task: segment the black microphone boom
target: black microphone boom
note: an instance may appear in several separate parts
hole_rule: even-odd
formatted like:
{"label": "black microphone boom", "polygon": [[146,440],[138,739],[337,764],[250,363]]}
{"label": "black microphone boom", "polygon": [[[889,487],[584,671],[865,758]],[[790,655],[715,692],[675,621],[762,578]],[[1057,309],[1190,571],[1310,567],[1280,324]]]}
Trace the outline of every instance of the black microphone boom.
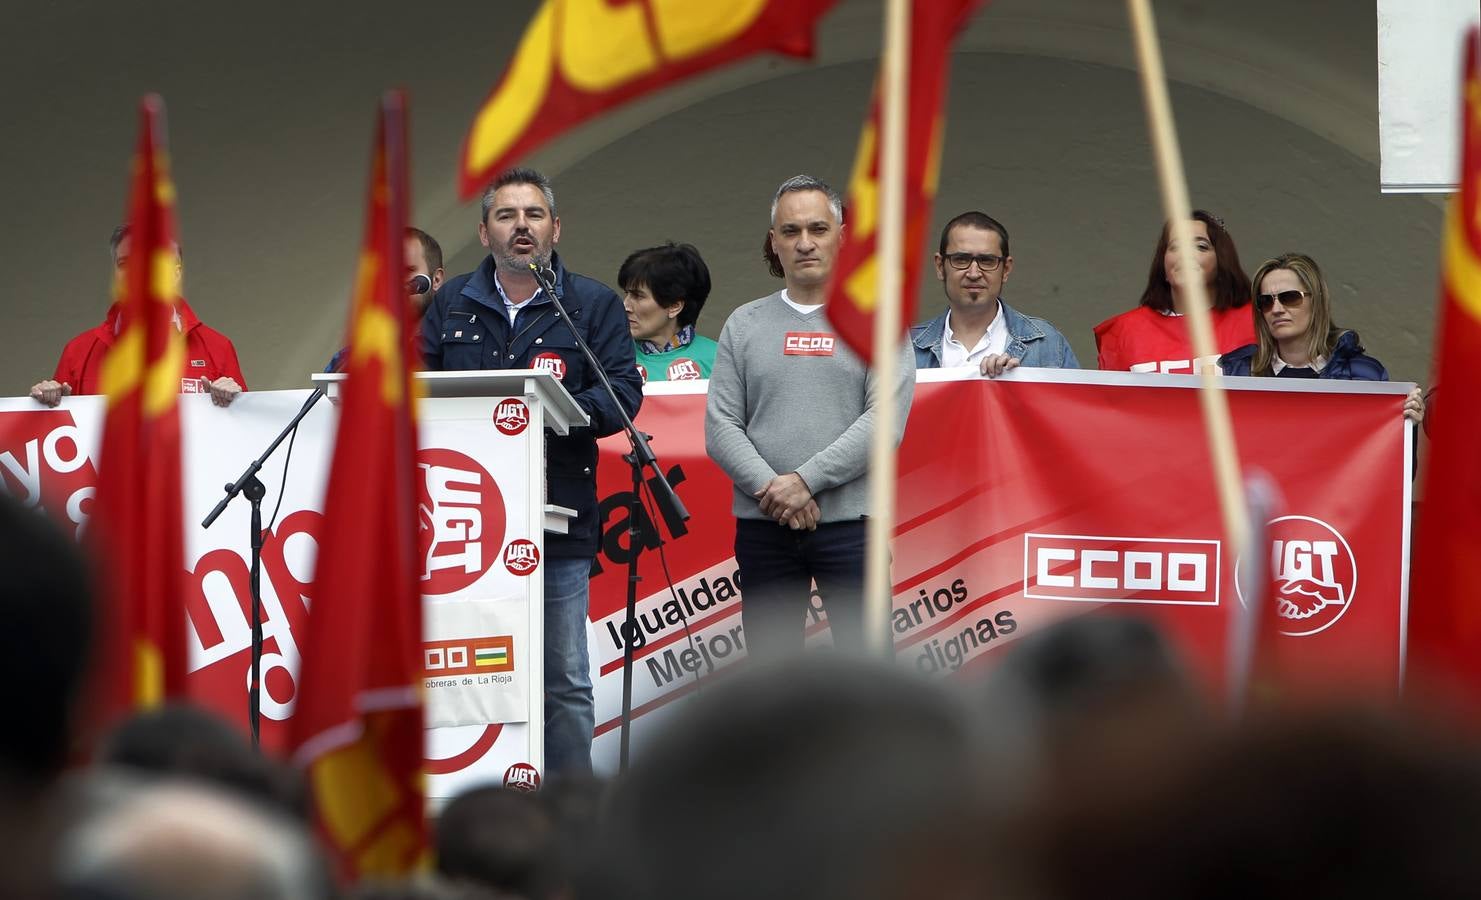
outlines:
{"label": "black microphone boom", "polygon": [[652,470],[654,478],[649,482],[655,500],[668,523],[678,523],[680,528],[691,517],[662,471],[644,433],[639,431],[620,403],[603,367],[571,320],[555,291],[553,269],[543,268],[532,262],[529,267],[541,288],[548,296],[570,331],[605,392],[610,396],[622,422],[622,426],[632,445],[632,453],[639,468]]}
{"label": "black microphone boom", "polygon": [[315,388],[298,412],[258,458],[253,461],[236,481],[224,486],[225,495],[201,523],[203,529],[210,527],[239,493],[246,496],[250,505],[249,539],[250,553],[249,588],[251,603],[251,643],[248,716],[252,747],[260,747],[261,691],[262,687],[261,668],[264,639],[260,577],[263,534],[261,519],[261,502],[265,496],[266,488],[257,475],[267,460],[282,442],[295,432],[300,422],[325,394],[323,388]]}
{"label": "black microphone boom", "polygon": [[[619,742],[620,770],[626,771],[629,759],[632,712],[632,676],[636,638],[639,631],[636,614],[636,597],[638,582],[638,557],[643,545],[641,523],[644,519],[641,495],[645,470],[653,473],[647,484],[661,515],[675,538],[683,534],[690,515],[663,472],[649,444],[647,435],[640,431],[622,406],[600,361],[595,355],[565,310],[555,290],[555,271],[532,262],[529,267],[541,288],[548,296],[587,360],[604,391],[612,400],[630,444],[631,451],[623,456],[632,471],[632,490],[629,513],[629,537],[633,551],[629,557],[625,620],[621,632],[623,636],[623,679],[621,725]],[[655,522],[655,534],[662,540]]]}

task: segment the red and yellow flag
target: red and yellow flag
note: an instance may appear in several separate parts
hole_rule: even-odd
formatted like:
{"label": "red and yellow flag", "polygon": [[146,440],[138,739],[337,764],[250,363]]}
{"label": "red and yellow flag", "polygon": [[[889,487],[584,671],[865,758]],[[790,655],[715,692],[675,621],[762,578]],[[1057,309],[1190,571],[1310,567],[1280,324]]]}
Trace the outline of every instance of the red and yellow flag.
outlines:
{"label": "red and yellow flag", "polygon": [[115,286],[121,304],[119,336],[104,361],[101,382],[107,405],[89,539],[99,555],[107,618],[102,630],[98,684],[98,724],[184,693],[186,670],[181,445],[178,405],[185,350],[184,339],[175,324],[180,274],[174,222],[175,191],[171,178],[162,99],[151,94],[141,101],[139,136],[132,167],[127,263]]}
{"label": "red and yellow flag", "polygon": [[466,200],[481,191],[492,177],[547,141],[583,121],[683,79],[760,52],[773,51],[800,58],[811,57],[815,25],[837,0],[545,0],[528,26],[509,65],[476,116],[462,147],[459,181],[461,197]]}
{"label": "red and yellow flag", "polygon": [[1415,566],[1409,615],[1409,684],[1449,689],[1476,708],[1481,708],[1481,604],[1476,597],[1481,584],[1481,419],[1469,409],[1470,400],[1481,393],[1481,79],[1477,70],[1477,36],[1474,30],[1468,35],[1462,89],[1462,138],[1460,188],[1448,207],[1443,248],[1442,297],[1437,343],[1436,385],[1429,429],[1431,443],[1421,513],[1416,532]]}
{"label": "red and yellow flag", "polygon": [[[902,332],[912,324],[923,248],[938,180],[940,154],[944,135],[944,102],[953,40],[984,0],[911,0],[906,126],[905,215],[902,268]],[[880,207],[880,158],[882,127],[880,82],[877,78],[870,113],[861,136],[848,189],[847,226],[829,290],[826,313],[841,339],[867,363],[873,360],[873,317],[877,302],[878,276],[877,241]]]}
{"label": "red and yellow flag", "polygon": [[318,828],[344,879],[402,874],[420,865],[426,846],[423,788],[423,721],[420,690],[421,606],[416,565],[417,543],[414,393],[404,333],[408,305],[404,297],[403,240],[408,206],[405,97],[392,91],[382,103],[372,167],[368,215],[353,296],[339,424],[325,506],[325,526],[319,548],[290,745],[309,782]]}

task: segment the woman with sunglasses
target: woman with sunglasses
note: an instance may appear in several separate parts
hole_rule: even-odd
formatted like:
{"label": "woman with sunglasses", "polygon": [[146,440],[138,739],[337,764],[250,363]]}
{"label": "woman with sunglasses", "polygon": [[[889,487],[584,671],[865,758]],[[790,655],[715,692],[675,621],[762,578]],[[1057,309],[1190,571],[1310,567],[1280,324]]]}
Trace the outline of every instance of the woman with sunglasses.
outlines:
{"label": "woman with sunglasses", "polygon": [[[1223,355],[1218,362],[1225,375],[1381,381],[1390,380],[1384,365],[1364,351],[1356,332],[1338,327],[1332,320],[1330,296],[1318,264],[1305,254],[1288,253],[1266,261],[1255,273],[1257,290],[1253,321],[1257,340]],[[1417,423],[1423,419],[1424,401],[1419,387],[1405,400],[1404,414]]]}
{"label": "woman with sunglasses", "polygon": [[1193,211],[1194,250],[1198,268],[1188,272],[1179,271],[1176,243],[1170,240],[1169,227],[1165,224],[1152,260],[1147,284],[1137,308],[1103,322],[1094,328],[1100,369],[1171,374],[1196,374],[1202,366],[1216,364],[1217,356],[1194,360],[1190,333],[1183,319],[1194,278],[1203,280],[1209,298],[1217,353],[1222,353],[1255,340],[1249,315],[1244,312],[1252,293],[1234,244],[1221,219],[1204,210]]}

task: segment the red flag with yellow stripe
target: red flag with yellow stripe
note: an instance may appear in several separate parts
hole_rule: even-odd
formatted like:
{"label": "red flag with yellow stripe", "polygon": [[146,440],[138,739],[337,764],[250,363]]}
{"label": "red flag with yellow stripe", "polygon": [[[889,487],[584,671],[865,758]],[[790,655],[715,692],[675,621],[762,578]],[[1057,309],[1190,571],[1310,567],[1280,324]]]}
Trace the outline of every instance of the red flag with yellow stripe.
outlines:
{"label": "red flag with yellow stripe", "polygon": [[761,52],[774,51],[800,58],[811,57],[815,25],[837,0],[544,0],[530,23],[502,77],[476,115],[462,147],[459,181],[461,197],[466,200],[482,190],[492,177],[555,136],[599,114],[688,77]]}
{"label": "red flag with yellow stripe", "polygon": [[1475,707],[1481,707],[1481,605],[1475,596],[1481,585],[1481,419],[1470,408],[1470,400],[1481,393],[1481,79],[1478,75],[1476,32],[1468,34],[1462,92],[1462,140],[1460,188],[1449,204],[1445,228],[1436,387],[1428,428],[1431,441],[1421,514],[1416,530],[1415,567],[1409,617],[1409,683],[1451,689]]}
{"label": "red flag with yellow stripe", "polygon": [[183,694],[186,671],[181,446],[178,400],[185,352],[184,338],[174,323],[181,290],[174,216],[175,191],[171,178],[162,99],[151,94],[140,103],[140,132],[133,161],[128,223],[131,252],[114,288],[120,302],[119,334],[103,363],[101,385],[107,401],[89,540],[99,555],[107,618],[96,679],[99,723]]}
{"label": "red flag with yellow stripe", "polygon": [[[984,0],[911,0],[908,80],[906,118],[905,222],[902,249],[902,331],[913,322],[923,246],[937,184],[945,122],[943,109],[953,40]],[[870,113],[861,136],[848,189],[847,226],[829,290],[825,312],[840,338],[867,363],[873,359],[873,316],[878,300],[877,238],[880,207],[880,158],[882,127],[880,84],[877,78]]]}
{"label": "red flag with yellow stripe", "polygon": [[420,690],[421,604],[415,560],[417,544],[414,392],[404,331],[408,327],[402,256],[408,205],[405,100],[395,91],[382,101],[371,175],[369,208],[352,303],[345,381],[341,387],[338,430],[325,502],[325,525],[319,547],[291,742],[295,759],[306,771],[318,828],[344,879],[403,874],[420,865],[426,849],[423,779],[423,721]]}

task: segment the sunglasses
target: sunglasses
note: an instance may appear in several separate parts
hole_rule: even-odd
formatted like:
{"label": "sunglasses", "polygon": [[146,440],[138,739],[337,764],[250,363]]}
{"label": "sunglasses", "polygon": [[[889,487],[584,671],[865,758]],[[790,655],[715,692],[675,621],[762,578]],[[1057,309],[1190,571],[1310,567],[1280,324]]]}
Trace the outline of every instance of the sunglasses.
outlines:
{"label": "sunglasses", "polygon": [[1261,294],[1256,297],[1257,308],[1262,312],[1269,311],[1278,299],[1283,308],[1291,309],[1298,308],[1310,294],[1306,291],[1296,290],[1287,290],[1272,294]]}

